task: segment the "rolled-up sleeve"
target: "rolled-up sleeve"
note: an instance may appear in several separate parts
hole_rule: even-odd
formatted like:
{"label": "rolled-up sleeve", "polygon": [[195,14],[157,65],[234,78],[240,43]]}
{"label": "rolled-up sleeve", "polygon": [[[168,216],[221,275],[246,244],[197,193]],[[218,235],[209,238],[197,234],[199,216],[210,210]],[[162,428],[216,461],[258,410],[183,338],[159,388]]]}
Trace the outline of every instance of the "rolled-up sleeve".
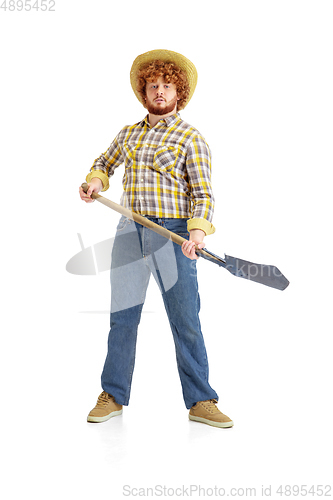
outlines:
{"label": "rolled-up sleeve", "polygon": [[106,151],[97,158],[94,162],[91,168],[89,173],[86,178],[86,181],[89,183],[91,179],[96,177],[100,179],[103,183],[103,187],[102,191],[106,191],[109,187],[109,179],[114,173],[116,167],[123,163],[123,158],[121,149],[118,142],[118,136],[117,136]]}
{"label": "rolled-up sleeve", "polygon": [[188,146],[187,153],[186,166],[190,188],[190,193],[192,201],[192,216],[188,223],[188,230],[195,229],[202,229],[207,235],[215,233],[215,229],[212,223],[215,202],[211,182],[211,153],[209,147],[201,135],[196,135]]}

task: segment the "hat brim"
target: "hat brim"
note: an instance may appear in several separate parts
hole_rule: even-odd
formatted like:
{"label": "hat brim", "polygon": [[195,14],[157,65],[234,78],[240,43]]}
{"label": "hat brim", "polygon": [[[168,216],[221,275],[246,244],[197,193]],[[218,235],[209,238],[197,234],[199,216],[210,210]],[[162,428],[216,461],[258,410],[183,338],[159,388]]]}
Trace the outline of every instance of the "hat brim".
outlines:
{"label": "hat brim", "polygon": [[140,55],[134,60],[130,73],[130,79],[132,88],[139,101],[143,104],[142,99],[137,89],[138,72],[147,64],[155,60],[161,60],[164,62],[171,62],[177,65],[186,74],[190,89],[188,98],[183,108],[188,104],[194,93],[196,87],[198,75],[197,76],[197,71],[193,63],[188,59],[179,53],[167,50],[157,49],[158,50],[149,51]]}

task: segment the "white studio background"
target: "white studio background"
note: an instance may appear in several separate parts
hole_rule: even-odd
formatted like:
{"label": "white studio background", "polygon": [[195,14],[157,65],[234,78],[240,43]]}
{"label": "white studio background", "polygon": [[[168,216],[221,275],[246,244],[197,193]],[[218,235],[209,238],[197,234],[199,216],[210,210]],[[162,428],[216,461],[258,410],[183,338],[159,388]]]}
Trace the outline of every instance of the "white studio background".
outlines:
{"label": "white studio background", "polygon": [[[165,496],[180,486],[199,485],[203,488],[255,488],[260,497],[262,487],[272,487],[272,494],[281,485],[326,485],[331,482],[332,448],[331,278],[332,230],[331,180],[332,156],[332,21],[333,7],[331,1],[174,1],[158,4],[132,2],[55,0],[55,11],[19,11],[19,2],[7,2],[7,10],[0,8],[1,76],[1,199],[2,323],[1,354],[2,451],[6,464],[2,487],[10,486],[5,498],[88,498],[103,494],[103,498],[126,496],[129,488],[168,487]],[[145,112],[130,89],[129,70],[137,54],[161,47],[182,53],[194,62],[199,72],[197,91],[181,117],[200,130],[212,149],[216,233],[206,239],[207,248],[220,255],[227,254],[260,263],[277,265],[292,283],[284,293],[237,278],[208,262],[198,262],[202,311],[201,318],[210,364],[210,381],[220,396],[219,408],[235,421],[234,429],[224,430],[189,422],[180,389],[171,334],[156,285],[151,283],[140,328],[130,407],[124,408],[123,416],[100,425],[86,424],[86,417],[100,393],[100,374],[105,357],[109,320],[109,273],[79,277],[66,272],[66,262],[80,250],[78,232],[86,247],[113,236],[118,216],[100,204],[84,205],[77,192],[95,158],[104,152],[121,127],[142,120]],[[120,201],[122,171],[119,167],[105,196]]]}

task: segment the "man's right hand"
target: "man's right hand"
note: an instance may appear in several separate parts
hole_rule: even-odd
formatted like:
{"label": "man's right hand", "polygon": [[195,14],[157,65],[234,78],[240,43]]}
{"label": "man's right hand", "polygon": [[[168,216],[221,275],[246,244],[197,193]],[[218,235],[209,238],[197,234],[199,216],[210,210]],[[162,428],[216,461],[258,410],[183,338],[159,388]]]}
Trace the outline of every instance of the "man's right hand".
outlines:
{"label": "man's right hand", "polygon": [[81,199],[87,203],[90,203],[94,201],[94,199],[90,197],[92,193],[95,192],[97,193],[102,190],[103,186],[103,185],[102,181],[98,178],[93,177],[95,178],[92,178],[90,183],[88,183],[88,189],[87,193],[84,192],[81,186],[80,185],[79,191]]}

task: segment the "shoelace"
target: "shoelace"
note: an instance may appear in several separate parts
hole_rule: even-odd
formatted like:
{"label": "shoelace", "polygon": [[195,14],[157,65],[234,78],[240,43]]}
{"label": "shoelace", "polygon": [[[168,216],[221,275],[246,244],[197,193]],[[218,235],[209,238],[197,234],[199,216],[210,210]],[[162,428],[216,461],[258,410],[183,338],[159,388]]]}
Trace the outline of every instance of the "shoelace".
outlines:
{"label": "shoelace", "polygon": [[95,406],[104,406],[108,404],[111,397],[104,391],[99,395],[97,402],[97,405]]}
{"label": "shoelace", "polygon": [[211,412],[212,411],[218,410],[217,406],[216,405],[217,401],[216,399],[212,399],[204,402],[205,406],[207,409],[207,410]]}

